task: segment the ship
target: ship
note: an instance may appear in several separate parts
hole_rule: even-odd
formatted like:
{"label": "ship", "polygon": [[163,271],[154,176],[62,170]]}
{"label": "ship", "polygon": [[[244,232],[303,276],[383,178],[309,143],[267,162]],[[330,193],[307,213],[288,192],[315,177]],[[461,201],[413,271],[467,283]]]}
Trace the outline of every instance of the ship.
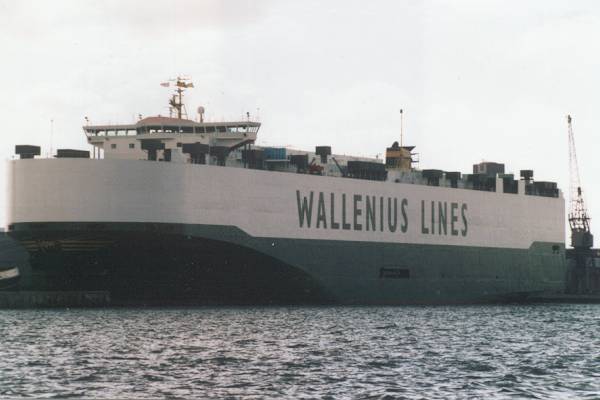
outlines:
{"label": "ship", "polygon": [[226,123],[206,120],[203,106],[191,119],[187,114],[182,94],[194,84],[181,76],[162,85],[176,89],[169,97],[169,116],[140,117],[132,124],[92,125],[87,118],[83,130],[91,150],[58,149],[53,157],[42,159],[39,145],[16,145],[17,159],[8,160],[7,233],[29,253],[29,273],[18,276],[20,290],[69,292],[102,291],[109,293],[112,305],[228,304],[352,304],[363,305],[452,304],[519,301],[546,291],[561,291],[565,284],[565,204],[562,192],[555,182],[533,180],[533,170],[521,170],[518,176],[507,173],[503,163],[485,162],[474,164],[472,173],[418,168],[418,154],[401,139],[385,149],[385,159],[336,155],[330,145],[321,145],[310,151],[256,145],[261,123],[248,115]]}

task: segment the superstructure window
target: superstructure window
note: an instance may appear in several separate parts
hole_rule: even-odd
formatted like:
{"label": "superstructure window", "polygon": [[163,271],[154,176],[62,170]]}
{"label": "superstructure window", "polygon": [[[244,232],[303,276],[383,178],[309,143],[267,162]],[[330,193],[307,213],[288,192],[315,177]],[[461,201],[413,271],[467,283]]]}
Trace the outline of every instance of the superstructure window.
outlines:
{"label": "superstructure window", "polygon": [[129,146],[130,149],[134,149],[135,148],[135,144],[134,143],[130,143]]}
{"label": "superstructure window", "polygon": [[182,143],[181,142],[177,142],[176,145],[178,147],[182,147]]}
{"label": "superstructure window", "polygon": [[117,146],[116,143],[112,143],[111,145],[111,149],[116,149]]}
{"label": "superstructure window", "polygon": [[218,132],[226,132],[226,127],[224,126],[221,126],[217,127]]}
{"label": "superstructure window", "polygon": [[234,133],[246,133],[247,131],[247,127],[245,126],[231,126],[233,127],[228,127],[228,131]]}
{"label": "superstructure window", "polygon": [[204,127],[195,127],[195,133],[204,133]]}
{"label": "superstructure window", "polygon": [[207,126],[206,129],[206,133],[211,133],[215,132],[215,127],[213,126]]}

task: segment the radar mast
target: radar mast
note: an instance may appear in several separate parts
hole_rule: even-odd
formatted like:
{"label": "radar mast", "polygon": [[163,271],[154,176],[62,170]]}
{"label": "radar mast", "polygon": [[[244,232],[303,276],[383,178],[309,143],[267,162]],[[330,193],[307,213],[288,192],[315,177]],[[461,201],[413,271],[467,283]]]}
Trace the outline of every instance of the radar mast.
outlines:
{"label": "radar mast", "polygon": [[187,111],[183,102],[183,94],[186,88],[195,88],[190,78],[178,76],[176,79],[171,79],[167,82],[161,83],[161,86],[170,88],[171,84],[176,88],[174,93],[169,100],[170,117],[173,117],[174,110],[176,113],[176,117],[179,119],[188,118]]}

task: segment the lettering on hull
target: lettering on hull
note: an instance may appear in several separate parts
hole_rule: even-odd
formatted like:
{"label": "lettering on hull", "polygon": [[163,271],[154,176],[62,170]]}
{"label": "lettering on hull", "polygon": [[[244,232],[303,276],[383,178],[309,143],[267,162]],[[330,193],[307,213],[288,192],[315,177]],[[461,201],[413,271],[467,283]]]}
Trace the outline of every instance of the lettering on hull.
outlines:
{"label": "lettering on hull", "polygon": [[[409,229],[409,217],[411,209],[408,199],[404,198],[357,194],[314,192],[302,193],[296,189],[296,195],[299,227],[307,229],[351,230],[356,231],[400,233],[407,233]],[[466,237],[468,233],[468,205],[464,203],[442,201],[420,200],[420,234],[425,235],[456,236]]]}

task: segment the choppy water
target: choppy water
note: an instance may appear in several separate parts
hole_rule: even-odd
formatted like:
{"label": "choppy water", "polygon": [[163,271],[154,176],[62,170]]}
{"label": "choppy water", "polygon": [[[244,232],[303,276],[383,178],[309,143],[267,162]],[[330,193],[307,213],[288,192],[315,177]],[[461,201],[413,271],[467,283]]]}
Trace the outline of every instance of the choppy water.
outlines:
{"label": "choppy water", "polygon": [[534,305],[524,306],[416,307],[383,308],[369,307],[140,309],[0,310],[0,397],[62,397],[73,396],[108,398],[189,397],[384,398],[523,398],[600,398],[600,305]]}

